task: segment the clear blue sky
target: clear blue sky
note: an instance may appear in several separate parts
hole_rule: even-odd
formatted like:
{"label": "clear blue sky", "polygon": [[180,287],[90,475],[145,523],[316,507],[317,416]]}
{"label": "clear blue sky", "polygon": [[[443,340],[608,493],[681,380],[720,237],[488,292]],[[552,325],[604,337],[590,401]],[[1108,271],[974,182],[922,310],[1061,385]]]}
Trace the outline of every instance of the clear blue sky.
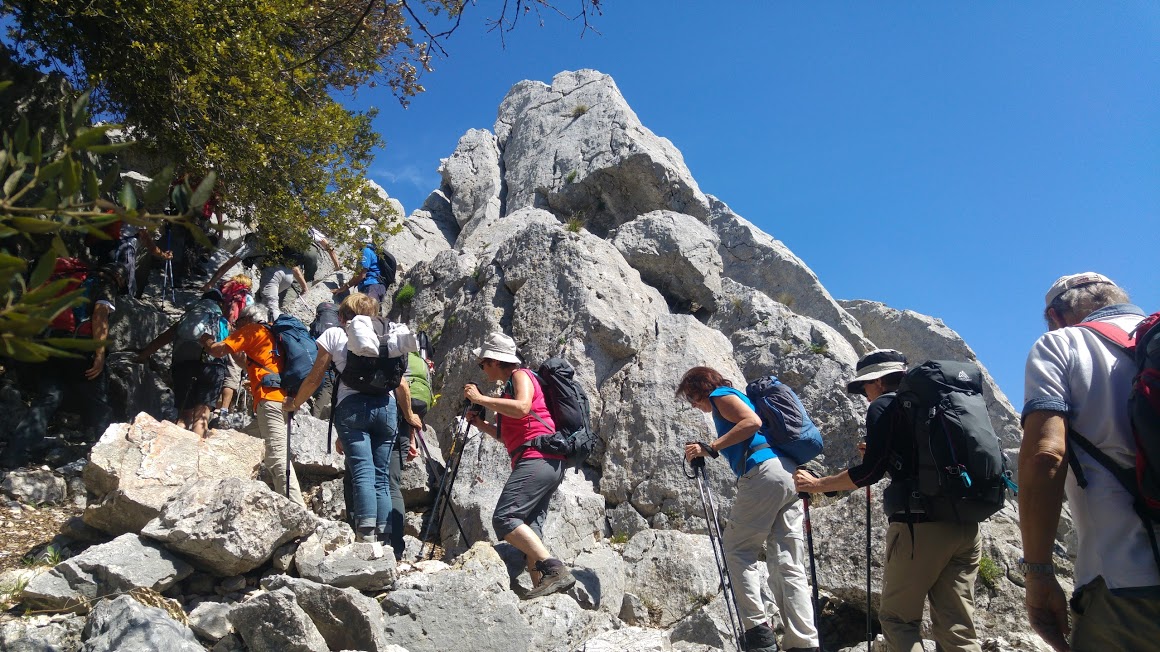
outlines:
{"label": "clear blue sky", "polygon": [[608,0],[596,33],[579,38],[579,26],[552,17],[542,29],[529,19],[508,37],[506,50],[482,26],[492,2],[469,8],[460,30],[445,43],[450,53],[423,82],[428,90],[404,110],[384,90],[363,91],[352,104],[380,106],[377,127],[387,140],[371,175],[412,211],[439,182],[436,168],[467,128],[492,128],[499,102],[513,83],[523,79],[549,80],[558,71],[592,67],[611,75],[646,127],[676,143],[701,187],[792,248],[838,299],[866,298],[940,317],[967,340],[1019,410],[1025,353],[1042,330],[1042,294],[1058,275],[1094,269],[1113,277],[1149,312],[1160,308],[1160,157],[1160,4],[1152,2],[889,3],[659,2]]}

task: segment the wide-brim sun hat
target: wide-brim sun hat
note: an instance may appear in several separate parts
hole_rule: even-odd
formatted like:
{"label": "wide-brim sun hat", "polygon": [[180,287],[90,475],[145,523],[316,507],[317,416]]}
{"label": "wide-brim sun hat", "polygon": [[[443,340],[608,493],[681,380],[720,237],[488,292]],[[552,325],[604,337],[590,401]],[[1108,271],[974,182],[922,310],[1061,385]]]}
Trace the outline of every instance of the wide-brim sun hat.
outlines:
{"label": "wide-brim sun hat", "polygon": [[473,355],[478,359],[490,359],[509,363],[520,364],[521,361],[517,354],[517,348],[515,340],[501,332],[493,332],[488,335],[480,347],[473,349]]}
{"label": "wide-brim sun hat", "polygon": [[878,349],[868,353],[859,360],[856,366],[856,377],[847,383],[846,389],[848,393],[861,393],[862,384],[892,374],[906,371],[907,361],[905,355],[894,349]]}

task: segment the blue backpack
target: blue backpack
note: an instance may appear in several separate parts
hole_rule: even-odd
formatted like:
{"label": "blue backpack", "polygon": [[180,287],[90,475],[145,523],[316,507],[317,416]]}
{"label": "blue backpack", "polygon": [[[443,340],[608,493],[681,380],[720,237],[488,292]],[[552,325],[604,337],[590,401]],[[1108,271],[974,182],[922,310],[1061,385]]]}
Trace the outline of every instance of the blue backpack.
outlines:
{"label": "blue backpack", "polygon": [[781,455],[785,455],[801,465],[812,460],[821,453],[823,446],[821,433],[809,417],[802,403],[793,390],[773,376],[766,376],[749,383],[746,389],[746,394],[762,421],[762,432],[771,446]]}
{"label": "blue backpack", "polygon": [[270,378],[269,386],[275,382],[290,398],[295,395],[313,366],[317,355],[317,345],[304,324],[292,315],[283,312],[269,327],[275,348],[274,353],[281,358],[282,366],[281,371],[276,375],[278,379],[271,379],[270,375],[263,378],[264,383]]}

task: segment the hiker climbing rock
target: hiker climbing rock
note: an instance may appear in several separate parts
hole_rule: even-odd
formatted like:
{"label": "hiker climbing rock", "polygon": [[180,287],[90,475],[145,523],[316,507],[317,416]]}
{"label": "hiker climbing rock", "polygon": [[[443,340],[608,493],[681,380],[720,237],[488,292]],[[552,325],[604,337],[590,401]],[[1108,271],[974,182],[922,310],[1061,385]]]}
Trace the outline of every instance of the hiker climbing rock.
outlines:
{"label": "hiker climbing rock", "polygon": [[766,563],[769,574],[769,587],[780,612],[784,628],[782,645],[791,650],[816,650],[820,645],[804,563],[803,510],[793,483],[793,473],[798,464],[786,455],[780,455],[769,445],[761,432],[762,422],[749,398],[713,368],[700,366],[686,371],[675,392],[697,410],[713,415],[717,437],[704,445],[694,442],[685,445],[685,458],[690,461],[708,455],[723,454],[737,478],[737,494],[724,535],[725,552],[741,618],[745,627],[744,637],[746,650],[774,652],[779,649],[776,634],[768,621],[761,593],[759,558],[763,545],[769,545]]}
{"label": "hiker climbing rock", "polygon": [[474,383],[464,386],[464,399],[496,412],[496,424],[488,423],[476,412],[467,412],[471,425],[501,441],[512,457],[512,471],[499,497],[492,519],[492,524],[497,536],[523,552],[527,561],[527,568],[535,586],[527,597],[538,597],[569,589],[577,580],[561,560],[552,557],[542,540],[542,529],[552,497],[564,478],[565,468],[564,457],[523,446],[537,436],[554,434],[555,430],[542,388],[533,373],[522,366],[514,339],[496,331],[488,335],[481,346],[473,350],[478,366],[489,382],[504,382],[502,397],[485,396]]}

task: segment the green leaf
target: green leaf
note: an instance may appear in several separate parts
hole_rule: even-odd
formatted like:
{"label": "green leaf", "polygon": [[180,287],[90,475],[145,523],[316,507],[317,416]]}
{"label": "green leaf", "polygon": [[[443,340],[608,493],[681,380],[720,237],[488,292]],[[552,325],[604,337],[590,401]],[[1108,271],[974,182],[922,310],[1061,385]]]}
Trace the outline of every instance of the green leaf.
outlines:
{"label": "green leaf", "polygon": [[13,143],[13,149],[17,152],[24,152],[26,146],[28,141],[29,133],[29,124],[26,116],[22,115],[14,134]]}
{"label": "green leaf", "polygon": [[132,141],[128,141],[126,142],[122,142],[87,146],[84,149],[89,152],[96,154],[108,154],[113,153],[133,147],[136,143]]}
{"label": "green leaf", "polygon": [[39,183],[45,183],[54,179],[62,173],[66,165],[71,160],[67,157],[62,157],[46,165],[39,168],[37,173],[36,180]]}
{"label": "green leaf", "polygon": [[30,287],[38,287],[47,282],[55,267],[57,256],[55,251],[48,249],[41,257],[29,280]]}
{"label": "green leaf", "polygon": [[0,268],[14,267],[23,270],[27,268],[27,264],[26,261],[19,257],[11,255],[5,252],[0,251]]}
{"label": "green leaf", "polygon": [[96,340],[89,338],[45,338],[39,341],[58,348],[86,351],[94,351],[107,345],[107,341],[103,340]]}
{"label": "green leaf", "polygon": [[105,138],[106,132],[110,130],[115,125],[102,125],[97,127],[85,128],[80,129],[77,136],[70,145],[73,149],[80,150],[87,149],[94,151],[92,147],[97,145]]}
{"label": "green leaf", "polygon": [[88,122],[88,104],[92,89],[90,89],[79,96],[72,106],[72,122],[75,127],[85,126]]}
{"label": "green leaf", "polygon": [[12,85],[14,83],[10,80],[5,80],[7,81],[0,81],[0,92],[2,92]]}
{"label": "green leaf", "polygon": [[32,139],[30,145],[29,154],[32,159],[34,164],[39,164],[42,158],[42,134],[39,130]]}
{"label": "green leaf", "polygon": [[22,302],[30,305],[60,299],[66,303],[77,297],[84,302],[83,292],[79,290],[69,292],[69,288],[75,284],[75,279],[65,278],[51,281],[26,293],[22,296]]}
{"label": "green leaf", "polygon": [[138,205],[137,198],[131,183],[125,182],[120,190],[119,197],[120,204],[127,210],[131,211],[136,209]]}
{"label": "green leaf", "polygon": [[58,257],[69,257],[69,253],[67,248],[59,234],[53,237],[51,245],[52,250],[55,251]]}
{"label": "green leaf", "polygon": [[58,222],[47,219],[28,217],[13,217],[9,219],[9,223],[20,232],[26,233],[37,234],[50,233],[58,231],[62,225]]}
{"label": "green leaf", "polygon": [[193,208],[201,208],[209,199],[213,191],[216,180],[216,174],[211,171],[205,177],[194,192],[190,200],[190,206]]}
{"label": "green leaf", "polygon": [[85,188],[86,198],[93,200],[97,199],[100,195],[100,183],[95,169],[90,167],[85,172]]}
{"label": "green leaf", "polygon": [[70,198],[76,194],[79,188],[80,182],[79,176],[80,168],[80,163],[69,158],[67,163],[64,167],[62,178],[61,191],[62,197],[66,197]]}
{"label": "green leaf", "polygon": [[3,193],[5,197],[9,197],[13,195],[20,180],[24,173],[25,169],[24,167],[20,167],[10,174],[3,184]]}
{"label": "green leaf", "polygon": [[101,179],[100,189],[102,194],[111,193],[121,180],[120,173],[120,165],[114,164],[106,171]]}
{"label": "green leaf", "polygon": [[173,176],[173,167],[170,165],[154,176],[144,191],[144,203],[148,206],[155,206],[164,200],[170,181]]}

